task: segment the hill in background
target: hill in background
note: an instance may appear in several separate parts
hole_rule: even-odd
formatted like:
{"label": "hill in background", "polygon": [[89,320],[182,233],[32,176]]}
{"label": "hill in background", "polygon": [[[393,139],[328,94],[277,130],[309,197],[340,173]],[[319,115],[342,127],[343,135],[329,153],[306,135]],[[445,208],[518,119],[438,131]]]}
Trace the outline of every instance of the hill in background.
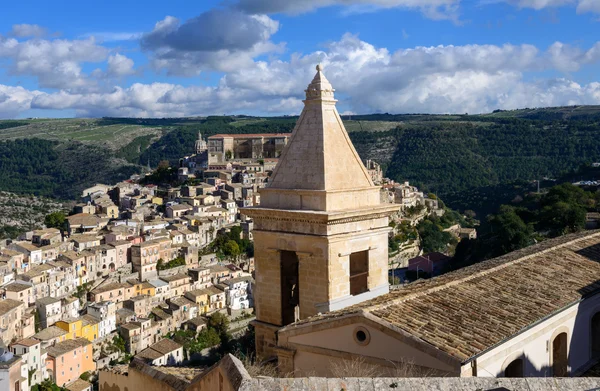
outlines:
{"label": "hill in background", "polygon": [[[472,209],[471,204],[492,204],[488,196],[512,197],[514,186],[528,187],[532,181],[545,177],[556,178],[585,164],[600,160],[600,105],[502,111],[481,115],[432,115],[424,114],[402,115],[379,114],[342,117],[357,150],[363,159],[372,159],[381,163],[388,177],[398,181],[408,180],[427,191],[435,192],[457,209]],[[0,121],[0,190],[64,198],[75,198],[83,188],[97,182],[114,182],[124,178],[148,164],[155,167],[161,159],[175,164],[181,156],[191,154],[199,131],[206,137],[219,133],[266,133],[291,132],[298,117],[275,117],[219,116],[202,118],[157,119],[114,118]],[[14,140],[27,138],[30,144]]]}

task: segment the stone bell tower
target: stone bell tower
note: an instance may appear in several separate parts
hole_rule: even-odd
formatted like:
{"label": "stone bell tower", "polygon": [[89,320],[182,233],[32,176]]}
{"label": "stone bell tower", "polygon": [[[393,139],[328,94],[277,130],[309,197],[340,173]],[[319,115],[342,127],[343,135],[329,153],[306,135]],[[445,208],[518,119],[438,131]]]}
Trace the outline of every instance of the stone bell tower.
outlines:
{"label": "stone bell tower", "polygon": [[335,106],[334,90],[318,65],[315,77],[306,90],[305,106],[266,188],[260,190],[261,204],[257,207],[243,209],[243,213],[254,219],[256,282],[255,295],[256,319],[255,323],[257,356],[262,357],[272,356],[278,329],[293,322],[318,314],[343,308],[388,293],[388,219],[399,207],[380,203],[380,190],[373,182],[350,140]]}

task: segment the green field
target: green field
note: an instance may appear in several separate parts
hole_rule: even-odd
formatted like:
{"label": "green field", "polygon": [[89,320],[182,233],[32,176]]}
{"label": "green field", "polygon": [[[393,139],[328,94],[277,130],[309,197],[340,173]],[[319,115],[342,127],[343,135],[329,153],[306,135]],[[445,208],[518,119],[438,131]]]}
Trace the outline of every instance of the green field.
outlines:
{"label": "green field", "polygon": [[[36,119],[34,120],[23,120],[18,122],[30,122],[26,125],[0,129],[0,141],[24,138],[37,138],[60,141],[78,141],[83,143],[100,144],[112,149],[118,149],[125,145],[135,138],[141,136],[152,135],[159,139],[166,127],[129,124],[104,124],[102,120],[94,119]],[[6,124],[10,125],[11,121],[1,121],[0,124]]]}

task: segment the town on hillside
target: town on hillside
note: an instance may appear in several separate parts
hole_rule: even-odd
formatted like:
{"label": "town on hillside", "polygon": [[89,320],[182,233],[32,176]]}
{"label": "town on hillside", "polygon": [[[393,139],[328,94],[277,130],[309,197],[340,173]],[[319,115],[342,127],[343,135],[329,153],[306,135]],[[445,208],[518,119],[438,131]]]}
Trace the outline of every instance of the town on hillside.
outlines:
{"label": "town on hillside", "polygon": [[[24,233],[14,240],[2,240],[0,253],[0,390],[44,390],[60,387],[69,391],[154,389],[246,390],[275,389],[276,377],[329,377],[336,389],[345,389],[343,378],[362,377],[375,390],[374,378],[432,377],[430,389],[445,389],[432,378],[459,377],[564,377],[593,371],[600,351],[600,314],[597,302],[600,236],[595,230],[555,239],[451,272],[452,257],[459,242],[477,239],[477,220],[448,209],[435,194],[423,192],[408,182],[398,183],[384,177],[379,163],[360,160],[335,107],[334,90],[319,66],[306,92],[305,108],[292,134],[217,134],[205,140],[200,133],[193,154],[181,157],[178,168],[162,161],[156,169],[115,184],[98,184],[85,190],[68,215],[56,210],[46,216],[46,227]],[[389,388],[408,385],[399,380],[390,380]]]}

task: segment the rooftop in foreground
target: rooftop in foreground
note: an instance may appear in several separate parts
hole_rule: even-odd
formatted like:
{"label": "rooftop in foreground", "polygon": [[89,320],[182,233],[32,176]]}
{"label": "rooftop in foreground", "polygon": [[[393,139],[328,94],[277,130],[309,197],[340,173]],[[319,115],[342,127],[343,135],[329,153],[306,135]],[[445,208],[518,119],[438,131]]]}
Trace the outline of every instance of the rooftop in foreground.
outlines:
{"label": "rooftop in foreground", "polygon": [[587,231],[550,240],[431,279],[418,281],[371,300],[337,311],[312,317],[287,326],[282,332],[337,318],[356,315],[366,316],[386,326],[400,329],[464,362],[505,340],[527,329],[544,318],[579,302],[582,298],[600,291],[600,231]]}

